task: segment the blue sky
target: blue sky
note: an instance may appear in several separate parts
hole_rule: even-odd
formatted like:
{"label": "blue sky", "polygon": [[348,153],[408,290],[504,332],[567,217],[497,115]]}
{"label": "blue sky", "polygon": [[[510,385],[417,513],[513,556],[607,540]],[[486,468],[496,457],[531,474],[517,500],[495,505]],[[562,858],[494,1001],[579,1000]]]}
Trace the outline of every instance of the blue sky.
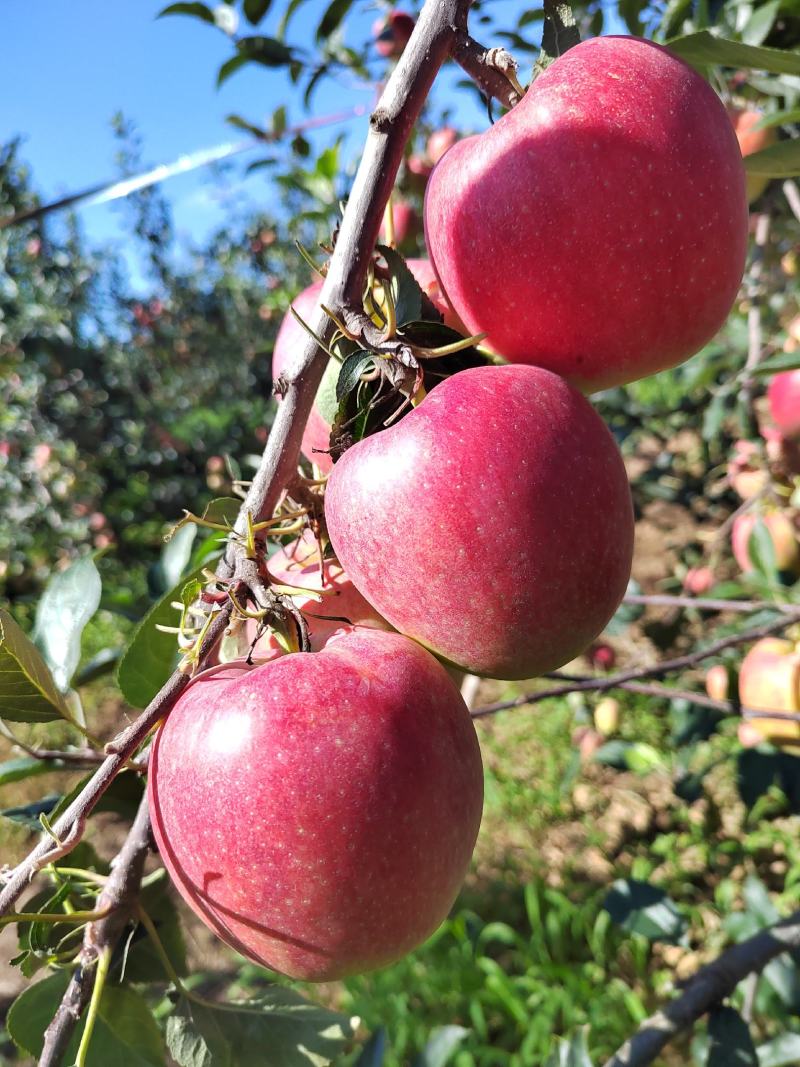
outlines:
{"label": "blue sky", "polygon": [[[0,139],[24,135],[23,157],[31,164],[36,185],[48,199],[116,176],[113,159],[116,147],[109,120],[118,109],[139,126],[147,165],[168,162],[183,154],[243,136],[226,123],[225,116],[236,112],[257,123],[265,120],[280,103],[287,103],[290,121],[304,120],[299,100],[289,97],[285,72],[250,66],[235,74],[219,91],[214,84],[219,65],[233,53],[228,40],[212,26],[184,17],[155,18],[167,0],[33,0],[3,0],[3,33],[0,42],[0,69],[4,71],[5,102],[0,111]],[[224,218],[224,206],[203,172],[171,179],[165,186],[180,230],[198,237]],[[312,113],[320,115],[372,102],[372,94],[366,87],[328,83],[316,94]],[[119,210],[106,205],[80,208],[82,224],[93,239],[124,238]],[[254,205],[268,204],[271,194],[266,171],[247,180],[233,180],[229,195],[250,197]],[[353,42],[364,39],[379,7],[365,3],[356,10],[351,32]],[[315,24],[328,0],[310,0],[297,18],[299,36]],[[364,135],[366,119],[356,119],[347,124],[354,154]],[[317,142],[328,143],[335,135],[333,127],[316,135]],[[465,116],[480,124],[483,117],[468,105]],[[241,173],[253,155],[242,157],[236,173]],[[277,16],[284,5],[275,5]]]}
{"label": "blue sky", "polygon": [[[0,140],[20,134],[26,139],[21,154],[31,164],[36,186],[47,199],[117,177],[114,162],[116,147],[109,120],[117,110],[136,123],[144,143],[144,156],[147,166],[170,162],[180,155],[242,137],[225,121],[226,114],[237,113],[259,124],[280,104],[287,104],[290,123],[305,118],[298,99],[291,97],[286,73],[248,65],[216,90],[217,67],[233,53],[228,39],[213,27],[188,17],[155,18],[167,0],[3,0],[3,32],[0,42],[0,67],[6,88],[0,114]],[[232,201],[267,207],[274,196],[266,170],[243,179],[244,164],[258,155],[243,156],[225,190],[217,190],[203,171],[169,180],[163,187],[173,207],[179,232],[196,240],[221,223]],[[113,240],[124,251],[123,215],[112,204],[79,208],[80,220],[93,241]],[[321,115],[373,102],[368,87],[327,82],[315,95],[312,114]],[[447,93],[446,85],[462,75],[454,70],[443,75],[448,101],[455,101],[458,123],[478,130],[486,124],[486,115],[474,105],[472,93]],[[348,44],[367,40],[370,24],[382,9],[376,0],[361,0],[348,18]],[[315,26],[328,0],[308,0],[296,17],[293,33],[296,44]],[[501,25],[505,8],[511,25],[522,9],[519,0],[496,0],[492,10]],[[355,156],[364,137],[366,117],[348,123],[348,145]],[[265,29],[270,33],[286,4],[275,2]],[[332,129],[315,134],[315,144],[329,144],[335,135]]]}

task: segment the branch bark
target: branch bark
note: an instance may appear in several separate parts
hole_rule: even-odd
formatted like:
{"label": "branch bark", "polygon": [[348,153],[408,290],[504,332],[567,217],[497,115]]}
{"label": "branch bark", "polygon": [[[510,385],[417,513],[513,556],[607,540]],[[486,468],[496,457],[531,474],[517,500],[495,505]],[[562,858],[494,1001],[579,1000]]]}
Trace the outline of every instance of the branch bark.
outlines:
{"label": "branch bark", "polygon": [[150,845],[150,823],[145,795],[126,839],[113,864],[111,874],[98,897],[96,910],[110,909],[110,913],[102,919],[87,925],[77,966],[55,1015],[45,1031],[43,1048],[38,1067],[56,1067],[60,1064],[83,1012],[91,997],[95,981],[97,960],[104,951],[113,952],[134,912],[145,862]]}
{"label": "branch bark", "polygon": [[[777,621],[717,640],[704,648],[683,656],[661,661],[651,666],[633,669],[600,678],[590,678],[583,681],[575,681],[521,695],[511,700],[498,702],[471,711],[473,718],[480,718],[502,711],[581,691],[605,691],[625,686],[643,679],[660,677],[666,674],[688,669],[728,648],[760,639],[781,631],[800,622],[800,609],[794,608]],[[749,717],[771,717],[780,718],[793,717],[795,713],[765,713],[753,709]]]}
{"label": "branch bark", "polygon": [[[472,0],[426,0],[411,38],[391,76],[370,119],[369,132],[320,297],[320,304],[341,312],[344,319],[363,317],[362,294],[369,262],[407,140],[442,63],[452,53],[459,26],[463,26]],[[285,488],[295,474],[303,430],[327,362],[325,352],[309,337],[290,376],[260,463],[233,529],[241,537],[248,527],[248,514],[255,523],[272,515]],[[41,841],[21,864],[6,875],[0,898],[0,915],[8,912],[38,870],[56,856],[65,854],[80,841],[86,818],[115,776],[172,706],[189,680],[178,672],[172,676],[140,717],[107,746],[108,756],[82,792],[53,827],[62,844],[54,850],[50,838]],[[243,541],[234,539],[216,571],[221,579],[236,579],[238,562],[245,560]],[[225,631],[231,607],[226,605],[213,621],[200,650],[200,665]],[[321,309],[309,325],[327,343],[336,327]]]}
{"label": "branch bark", "polygon": [[692,1027],[698,1019],[733,993],[738,983],[750,974],[760,972],[773,959],[785,952],[800,947],[800,910],[779,923],[730,948],[710,964],[702,968],[687,982],[681,995],[665,1007],[642,1023],[639,1029],[606,1063],[603,1067],[643,1067],[652,1063],[655,1058],[673,1038]]}

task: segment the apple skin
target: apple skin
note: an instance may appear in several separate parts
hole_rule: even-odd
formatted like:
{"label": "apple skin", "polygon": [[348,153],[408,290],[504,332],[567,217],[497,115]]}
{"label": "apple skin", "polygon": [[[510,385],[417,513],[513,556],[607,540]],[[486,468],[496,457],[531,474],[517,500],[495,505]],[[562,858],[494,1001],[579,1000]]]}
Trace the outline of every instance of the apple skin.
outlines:
{"label": "apple skin", "polygon": [[692,595],[702,597],[712,589],[715,583],[715,578],[713,570],[709,567],[705,566],[688,568],[683,581],[683,587],[684,591]]}
{"label": "apple skin", "polygon": [[[734,107],[730,106],[727,110],[737,138],[743,158],[768,147],[777,142],[777,133],[775,127],[769,127],[759,130],[753,129],[765,116],[759,109]],[[768,177],[760,175],[747,175],[746,182],[748,200],[751,204],[764,192],[770,181]]]}
{"label": "apple skin", "polygon": [[429,255],[448,299],[471,333],[487,332],[486,344],[506,360],[544,366],[588,392],[632,381],[680,363],[701,348],[721,327],[734,301],[744,268],[748,229],[745,177],[740,149],[723,104],[703,78],[665,49],[653,43],[628,37],[601,37],[583,41],[556,60],[534,82],[520,103],[483,133],[457,142],[434,169],[425,192],[425,230]]}
{"label": "apple skin", "polygon": [[[753,709],[785,712],[800,711],[800,653],[791,641],[778,638],[764,638],[752,647],[742,662],[739,677],[739,698],[742,705]],[[760,734],[761,738],[778,743],[800,738],[800,724],[786,719],[747,719],[747,726]]]}
{"label": "apple skin", "polygon": [[436,385],[419,406],[393,426],[350,447],[337,462],[327,484],[325,504],[328,532],[336,554],[357,588],[395,628],[421,642],[447,662],[473,674],[503,679],[529,678],[556,668],[581,653],[602,631],[622,599],[630,574],[633,538],[632,504],[623,462],[612,435],[586,399],[555,374],[528,366],[491,366],[464,370]]}
{"label": "apple skin", "polygon": [[796,571],[800,565],[800,547],[794,525],[787,515],[780,511],[773,511],[759,516],[751,512],[741,515],[734,521],[731,534],[732,554],[744,574],[754,570],[748,551],[749,541],[758,518],[762,519],[770,534],[774,547],[777,569],[781,571],[792,572]]}
{"label": "apple skin", "polygon": [[336,636],[322,652],[287,655],[226,680],[225,673],[189,687],[158,732],[150,762],[148,793],[155,840],[173,882],[190,907],[228,944],[252,960],[297,979],[326,981],[390,964],[420,944],[445,919],[466,874],[480,823],[483,792],[482,762],[474,727],[460,694],[442,666],[424,649],[398,634],[365,629]]}
{"label": "apple skin", "polygon": [[708,669],[705,678],[705,685],[706,691],[709,697],[715,700],[724,701],[728,699],[730,685],[728,671],[724,665],[720,664],[716,664]]}
{"label": "apple skin", "polygon": [[[294,602],[306,619],[312,652],[321,651],[334,634],[349,626],[370,627],[387,630],[391,627],[360,594],[336,559],[327,558],[320,569],[317,541],[309,529],[300,538],[282,548],[268,560],[268,572],[279,584],[326,592],[321,603],[309,595],[294,596]],[[250,658],[258,663],[285,654],[272,634],[264,634],[253,647]],[[255,641],[257,634],[257,621],[248,619],[247,631],[249,640]]]}
{"label": "apple skin", "polygon": [[[323,417],[316,402],[313,407],[304,431],[301,448],[303,455],[318,466],[322,474],[328,474],[334,465],[327,451],[330,446],[331,424]],[[276,338],[272,360],[272,372],[273,380],[289,372],[298,353],[303,347],[308,336],[289,310],[284,317]],[[423,258],[408,258],[406,263],[422,289],[442,316],[445,324],[461,333],[465,332],[464,325],[443,296],[439,282],[429,261]],[[323,282],[319,279],[301,292],[295,299],[292,305],[304,321],[310,324],[317,310]]]}
{"label": "apple skin", "polygon": [[415,19],[407,13],[393,9],[387,17],[378,19],[373,23],[372,32],[378,54],[385,58],[398,58],[402,53],[411,36],[415,26]]}
{"label": "apple skin", "polygon": [[457,131],[454,127],[446,126],[434,131],[428,139],[426,148],[428,157],[433,164],[438,163],[443,156],[457,141],[459,136]]}
{"label": "apple skin", "polygon": [[778,430],[787,438],[800,437],[800,370],[792,370],[775,374],[769,385],[767,393],[771,418]]}

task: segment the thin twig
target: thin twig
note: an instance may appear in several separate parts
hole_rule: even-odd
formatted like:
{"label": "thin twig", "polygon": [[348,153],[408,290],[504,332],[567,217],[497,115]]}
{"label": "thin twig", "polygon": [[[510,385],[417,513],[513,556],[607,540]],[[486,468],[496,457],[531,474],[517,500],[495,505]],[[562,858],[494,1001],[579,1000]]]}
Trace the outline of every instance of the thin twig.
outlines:
{"label": "thin twig", "polygon": [[644,1021],[636,1032],[606,1063],[603,1067],[645,1067],[651,1063],[672,1039],[693,1026],[697,1020],[733,993],[739,983],[750,974],[759,974],[771,960],[786,952],[800,947],[800,910],[779,923],[730,948],[711,963],[699,970],[685,985],[681,994],[657,1013]]}
{"label": "thin twig", "polygon": [[752,613],[763,610],[773,610],[784,613],[791,613],[796,610],[791,605],[766,601],[728,600],[677,595],[657,594],[626,594],[622,601],[626,604],[648,606],[683,607],[717,612]]}
{"label": "thin twig", "polygon": [[763,298],[761,283],[764,266],[765,249],[768,243],[770,230],[770,215],[766,211],[757,216],[755,234],[753,259],[748,273],[746,291],[749,305],[747,314],[748,336],[748,353],[745,365],[745,374],[741,389],[742,407],[747,421],[746,432],[756,432],[757,422],[753,409],[753,401],[755,386],[753,372],[763,357],[763,334],[761,313]]}
{"label": "thin twig", "polygon": [[145,861],[150,845],[150,823],[145,795],[141,802],[135,819],[124,843],[113,863],[112,870],[97,899],[96,911],[108,910],[108,916],[87,925],[77,966],[55,1015],[45,1031],[43,1048],[38,1067],[56,1067],[60,1064],[82,1014],[91,997],[95,982],[98,959],[111,955],[134,912]]}
{"label": "thin twig", "polygon": [[[800,712],[785,712],[768,709],[744,706],[735,700],[717,700],[697,691],[680,689],[656,683],[621,681],[612,688],[661,699],[673,700],[680,699],[721,713],[728,716],[740,716],[746,719],[778,719],[789,721],[800,722]],[[606,690],[606,679],[595,676],[574,675],[556,672],[545,676],[549,679],[560,680],[571,683],[577,682],[581,683],[581,691]]]}
{"label": "thin twig", "polygon": [[[757,628],[719,639],[711,644],[686,655],[663,661],[648,667],[637,668],[600,678],[589,678],[584,681],[576,681],[524,694],[510,700],[498,702],[471,711],[473,718],[481,718],[498,712],[539,702],[543,700],[563,696],[571,692],[592,691],[602,692],[621,687],[626,683],[635,682],[641,679],[659,677],[665,674],[682,671],[694,667],[705,659],[715,656],[728,648],[760,639],[781,631],[800,621],[800,608],[795,608],[781,619]],[[794,713],[770,713],[772,718]]]}

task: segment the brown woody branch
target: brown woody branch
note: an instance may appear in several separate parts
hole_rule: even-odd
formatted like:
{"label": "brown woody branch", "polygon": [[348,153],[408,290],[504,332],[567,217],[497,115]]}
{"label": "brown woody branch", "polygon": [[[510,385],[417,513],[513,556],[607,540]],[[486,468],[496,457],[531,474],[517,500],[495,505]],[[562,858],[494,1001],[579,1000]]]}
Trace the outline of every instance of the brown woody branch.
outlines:
{"label": "brown woody branch", "polygon": [[[661,677],[666,674],[689,669],[729,648],[755,641],[786,629],[800,621],[800,609],[795,608],[786,612],[782,618],[771,623],[720,639],[705,647],[686,655],[669,659],[647,667],[636,668],[599,678],[588,678],[582,681],[575,681],[524,694],[510,700],[493,703],[474,710],[470,713],[475,718],[481,718],[501,711],[536,703],[548,699],[563,696],[571,692],[592,691],[602,692],[625,687],[625,683],[634,683],[643,679]],[[793,713],[776,713],[769,713],[769,717],[791,717]],[[749,717],[764,717],[765,713],[754,710]]]}
{"label": "brown woody branch", "polygon": [[717,599],[691,596],[660,594],[626,594],[623,599],[625,604],[659,607],[694,608],[698,610],[717,612],[752,613],[763,610],[771,610],[790,614],[794,609],[792,605],[767,601]]}
{"label": "brown woody branch", "polygon": [[700,969],[685,985],[682,993],[673,1001],[642,1023],[638,1030],[606,1063],[603,1067],[644,1067],[652,1062],[673,1038],[692,1027],[697,1020],[733,993],[738,983],[751,974],[758,973],[773,959],[787,951],[800,948],[800,910],[779,923],[730,948],[710,964]]}
{"label": "brown woody branch", "polygon": [[[697,691],[680,689],[656,683],[621,681],[612,688],[661,699],[673,700],[680,699],[731,716],[736,715],[748,719],[776,719],[800,722],[800,712],[783,712],[744,706],[735,700],[717,700]],[[595,676],[574,675],[558,672],[544,676],[550,679],[573,683],[581,683],[584,691],[596,690],[602,685],[603,690],[607,692],[606,679]]]}
{"label": "brown woody branch", "polygon": [[55,1015],[45,1031],[43,1048],[38,1067],[56,1067],[60,1064],[83,1012],[89,1002],[95,982],[97,962],[103,952],[113,952],[134,912],[147,853],[150,847],[150,823],[145,795],[142,800],[126,840],[112,865],[112,870],[96,902],[96,911],[110,911],[105,917],[87,925],[77,966]]}

